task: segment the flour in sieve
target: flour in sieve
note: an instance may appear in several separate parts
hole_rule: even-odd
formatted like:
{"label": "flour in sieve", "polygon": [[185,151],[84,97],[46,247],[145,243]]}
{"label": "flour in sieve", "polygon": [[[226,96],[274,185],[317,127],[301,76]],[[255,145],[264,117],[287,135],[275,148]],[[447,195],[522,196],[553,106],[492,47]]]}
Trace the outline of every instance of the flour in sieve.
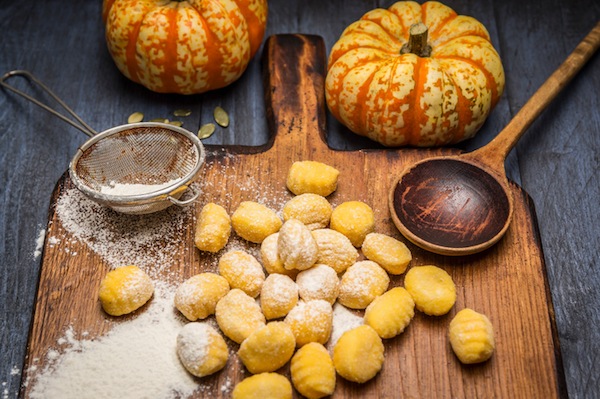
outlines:
{"label": "flour in sieve", "polygon": [[159,184],[144,184],[128,183],[126,184],[113,181],[109,182],[109,184],[101,187],[100,192],[104,194],[115,195],[120,195],[124,196],[129,195],[135,195],[146,194],[154,192],[174,185],[182,179],[175,179],[173,180]]}
{"label": "flour in sieve", "polygon": [[173,299],[174,287],[160,281],[156,286],[155,295],[147,309],[135,318],[124,323],[116,324],[106,335],[93,339],[75,339],[76,333],[71,329],[66,332],[62,347],[48,351],[46,358],[46,365],[36,373],[29,372],[33,381],[26,381],[33,384],[30,397],[32,399],[127,398],[179,398],[191,396],[196,389],[203,390],[202,383],[192,377],[181,364],[176,353],[176,338],[184,323],[173,310]]}
{"label": "flour in sieve", "polygon": [[[57,200],[56,211],[63,228],[69,232],[71,236],[87,244],[95,253],[99,255],[112,267],[116,267],[131,264],[138,266],[151,276],[155,276],[170,265],[176,258],[175,254],[181,249],[182,236],[187,226],[193,223],[193,207],[183,208],[172,206],[161,212],[148,215],[129,215],[118,213],[89,199],[78,190],[73,188],[64,191]],[[59,241],[61,237],[51,237],[50,242]]]}

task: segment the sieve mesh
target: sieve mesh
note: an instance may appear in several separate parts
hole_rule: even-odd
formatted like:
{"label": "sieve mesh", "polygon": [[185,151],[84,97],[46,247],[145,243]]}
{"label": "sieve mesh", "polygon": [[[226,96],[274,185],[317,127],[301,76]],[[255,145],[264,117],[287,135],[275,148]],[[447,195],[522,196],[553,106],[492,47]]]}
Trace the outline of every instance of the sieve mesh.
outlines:
{"label": "sieve mesh", "polygon": [[191,141],[185,136],[168,128],[154,126],[152,127],[137,127],[124,130],[106,137],[94,143],[83,151],[74,169],[83,184],[92,190],[101,191],[103,187],[116,184],[141,184],[156,185],[183,178],[193,171],[198,163],[200,155]]}

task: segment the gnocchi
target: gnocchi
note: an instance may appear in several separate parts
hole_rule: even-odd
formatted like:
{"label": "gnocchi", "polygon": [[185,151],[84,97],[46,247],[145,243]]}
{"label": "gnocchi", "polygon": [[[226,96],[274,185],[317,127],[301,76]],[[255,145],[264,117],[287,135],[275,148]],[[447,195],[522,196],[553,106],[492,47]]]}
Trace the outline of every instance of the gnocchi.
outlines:
{"label": "gnocchi", "polygon": [[339,274],[345,272],[347,268],[354,264],[359,257],[358,251],[352,244],[348,238],[341,233],[331,229],[318,229],[311,232],[318,246],[318,254],[316,263],[330,266]]}
{"label": "gnocchi", "polygon": [[285,376],[272,372],[267,372],[254,375],[246,378],[236,385],[232,393],[232,399],[291,399],[293,393],[291,384]]}
{"label": "gnocchi", "polygon": [[310,342],[316,342],[324,344],[329,340],[331,334],[333,321],[333,313],[332,306],[327,302],[323,300],[314,300],[310,301],[301,301],[289,312],[284,321],[290,325],[296,339],[296,346],[300,347]]}
{"label": "gnocchi", "polygon": [[333,364],[338,374],[345,379],[357,383],[363,383],[373,378],[381,370],[384,360],[384,346],[380,337],[374,329],[367,325],[362,325],[353,329],[346,331],[338,340],[333,349]]}
{"label": "gnocchi", "polygon": [[338,300],[341,304],[349,308],[356,309],[364,309],[377,297],[385,292],[388,288],[390,281],[389,277],[385,270],[376,263],[372,261],[367,260],[357,262],[349,268],[343,275],[341,279]]}
{"label": "gnocchi", "polygon": [[371,207],[365,203],[360,201],[348,201],[339,205],[333,210],[330,221],[330,228],[339,232],[345,235],[356,248],[361,247],[366,236],[370,233],[374,231],[375,225],[375,220],[374,213]]}
{"label": "gnocchi", "polygon": [[333,305],[337,299],[339,291],[339,279],[335,270],[328,266],[323,264],[317,264],[311,268],[300,272],[296,278],[296,282],[299,295],[304,301],[321,299],[326,301]]}
{"label": "gnocchi", "polygon": [[300,394],[309,399],[317,399],[332,395],[335,389],[336,381],[336,372],[330,354],[324,346],[316,342],[312,342],[305,345],[297,351],[291,359],[290,370],[293,385]]}
{"label": "gnocchi", "polygon": [[230,288],[228,281],[223,277],[217,274],[207,272],[195,275],[183,282],[177,289],[175,293],[174,302],[177,309],[190,321],[195,321],[199,319],[204,319],[210,315],[214,314],[217,302],[225,295],[229,292]]}
{"label": "gnocchi", "polygon": [[280,257],[278,251],[278,241],[279,233],[274,233],[265,238],[261,244],[260,251],[262,263],[267,273],[274,274],[274,273],[287,275],[294,279],[299,271],[295,269],[289,270],[285,269],[283,262]]}
{"label": "gnocchi", "polygon": [[217,304],[215,310],[215,315],[218,326],[225,335],[233,341],[240,344],[253,332],[266,324],[266,320],[257,302],[243,291],[236,288],[229,291]]}
{"label": "gnocchi", "polygon": [[378,333],[381,338],[386,339],[392,338],[402,333],[414,317],[414,302],[410,294],[403,287],[395,287],[376,298],[367,306],[364,316],[364,323],[372,327]]}
{"label": "gnocchi", "polygon": [[457,313],[450,323],[449,330],[449,338],[452,349],[460,361],[465,364],[470,364],[484,362],[492,357],[495,347],[494,330],[490,321],[485,315],[468,308],[466,308]]}
{"label": "gnocchi", "polygon": [[278,231],[282,225],[282,221],[276,213],[266,206],[253,201],[245,201],[240,203],[238,207],[231,216],[231,220],[232,226],[237,235],[246,240],[251,242],[260,244],[266,237]]}
{"label": "gnocchi", "polygon": [[398,275],[404,273],[412,259],[412,254],[406,245],[402,242],[390,236],[378,233],[370,233],[366,235],[361,248],[366,258],[377,263],[386,270],[389,274]]}
{"label": "gnocchi", "polygon": [[262,266],[254,256],[242,250],[231,250],[223,255],[219,260],[218,265],[218,273],[226,279],[232,288],[238,288],[242,290],[251,297],[256,298],[259,294],[265,279],[265,275]]}
{"label": "gnocchi", "polygon": [[181,330],[177,336],[176,347],[177,354],[180,361],[187,371],[193,375],[199,377],[203,377],[214,373],[224,368],[227,362],[229,354],[226,342],[216,329],[205,323],[200,323],[196,322],[186,324]]}
{"label": "gnocchi", "polygon": [[430,265],[413,267],[406,273],[404,284],[406,288],[413,298],[417,309],[425,314],[433,316],[440,316],[446,314],[454,306],[456,299],[456,290],[455,285],[450,275],[444,270],[438,267]]}
{"label": "gnocchi", "polygon": [[104,311],[108,314],[114,316],[119,316],[130,313],[138,309],[148,302],[154,293],[154,286],[152,281],[148,275],[138,267],[133,265],[116,268],[108,272],[101,282],[98,296]]}
{"label": "gnocchi", "polygon": [[194,241],[196,246],[199,250],[214,253],[218,252],[225,247],[229,239],[231,231],[231,219],[224,208],[214,203],[208,203],[202,208],[197,222]]}
{"label": "gnocchi", "polygon": [[293,163],[288,172],[286,183],[287,188],[296,195],[308,193],[314,193],[326,197],[333,193],[337,188],[337,183],[339,171],[331,166],[320,162],[312,161],[298,161]]}
{"label": "gnocchi", "polygon": [[316,263],[318,254],[318,246],[309,229],[301,222],[295,219],[292,219],[285,222],[279,231],[278,244],[278,252],[279,256],[283,262],[285,270],[304,270],[310,268]]}
{"label": "gnocchi", "polygon": [[295,337],[289,325],[283,322],[271,322],[250,334],[241,344],[238,354],[242,362],[251,373],[255,374],[275,371],[284,365],[292,358],[296,345]]}
{"label": "gnocchi", "polygon": [[332,207],[326,198],[317,194],[305,193],[294,197],[283,206],[283,217],[284,221],[292,219],[296,219],[300,221],[310,229],[308,230],[314,230],[320,228],[325,228],[329,223],[332,211]]}
{"label": "gnocchi", "polygon": [[268,321],[269,320],[284,317],[295,307],[298,301],[298,285],[288,276],[280,274],[271,274],[266,279],[263,285],[260,296],[260,302],[262,311]]}

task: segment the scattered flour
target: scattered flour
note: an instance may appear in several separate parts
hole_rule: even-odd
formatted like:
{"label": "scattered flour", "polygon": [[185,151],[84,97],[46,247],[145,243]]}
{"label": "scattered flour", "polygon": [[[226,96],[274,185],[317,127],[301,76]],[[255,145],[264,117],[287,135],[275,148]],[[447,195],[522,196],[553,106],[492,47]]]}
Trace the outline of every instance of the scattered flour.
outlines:
{"label": "scattered flour", "polygon": [[35,399],[128,398],[163,398],[188,397],[197,389],[202,389],[201,382],[190,375],[181,364],[176,353],[176,342],[177,336],[184,323],[173,310],[173,298],[174,288],[165,283],[157,283],[155,295],[147,309],[134,319],[117,325],[105,335],[95,339],[76,339],[73,329],[67,330],[61,345],[66,347],[49,351],[46,358],[47,365],[36,375],[30,398]]}
{"label": "scattered flour", "polygon": [[333,321],[331,337],[327,345],[328,349],[332,351],[334,346],[343,333],[347,331],[363,324],[363,317],[356,312],[351,310],[336,302],[333,307]]}
{"label": "scattered flour", "polygon": [[42,253],[43,246],[45,241],[46,230],[43,227],[39,232],[36,241],[36,247],[34,253],[34,259],[36,259],[40,257]]}

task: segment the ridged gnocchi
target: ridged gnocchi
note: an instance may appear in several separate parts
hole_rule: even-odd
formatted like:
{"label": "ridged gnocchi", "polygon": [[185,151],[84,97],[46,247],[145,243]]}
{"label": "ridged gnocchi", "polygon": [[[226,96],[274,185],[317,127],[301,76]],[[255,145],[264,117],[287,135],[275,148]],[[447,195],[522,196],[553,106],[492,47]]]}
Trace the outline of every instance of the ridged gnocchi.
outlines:
{"label": "ridged gnocchi", "polygon": [[261,309],[267,320],[285,317],[296,305],[299,297],[297,284],[288,276],[281,274],[271,274],[266,279],[262,287],[260,298]]}
{"label": "ridged gnocchi", "polygon": [[470,364],[484,362],[492,357],[495,347],[495,340],[493,327],[488,317],[469,308],[465,308],[457,313],[450,323],[449,330],[449,338],[452,349],[460,361],[465,364]]}
{"label": "ridged gnocchi", "polygon": [[444,270],[438,267],[430,265],[413,267],[406,273],[404,283],[405,287],[413,298],[417,309],[425,314],[433,316],[438,316],[446,314],[453,307],[456,300],[456,290],[455,285],[450,275]]}
{"label": "ridged gnocchi", "polygon": [[330,220],[330,228],[344,234],[356,248],[361,247],[366,236],[370,233],[374,231],[375,225],[375,218],[374,213],[371,207],[365,203],[360,201],[347,201],[334,208]]}
{"label": "ridged gnocchi", "polygon": [[251,297],[241,290],[236,288],[229,291],[217,304],[215,310],[215,315],[218,326],[225,335],[236,343],[240,344],[253,332],[266,324],[266,320],[258,303]]}
{"label": "ridged gnocchi", "polygon": [[221,256],[218,263],[218,273],[227,280],[231,288],[238,288],[242,290],[251,297],[256,298],[259,294],[265,279],[265,275],[262,266],[254,256],[242,250],[231,250]]}
{"label": "ridged gnocchi", "polygon": [[327,199],[321,195],[309,193],[305,193],[294,197],[285,204],[282,211],[284,221],[295,219],[301,221],[310,230],[314,230],[320,228],[324,228],[328,226],[333,208]]}
{"label": "ridged gnocchi", "polygon": [[254,375],[246,378],[236,385],[232,393],[232,399],[291,399],[293,394],[291,382],[283,375],[271,372],[267,372]]}
{"label": "ridged gnocchi", "polygon": [[276,213],[276,212],[264,205],[253,201],[242,201],[234,212],[231,217],[232,226],[237,235],[246,240],[251,242],[260,244],[266,237],[278,231],[282,225],[282,221]]}
{"label": "ridged gnocchi", "polygon": [[311,232],[318,246],[318,255],[316,263],[330,266],[339,274],[345,272],[347,268],[354,264],[359,257],[359,253],[346,236],[339,232],[331,229],[318,229]]}
{"label": "ridged gnocchi", "polygon": [[274,321],[267,324],[263,327],[258,329],[248,336],[242,343],[238,352],[239,357],[245,366],[251,373],[255,374],[275,371],[287,363],[292,357],[294,353],[296,345],[295,338],[290,326],[283,322]]}
{"label": "ridged gnocchi", "polygon": [[178,334],[176,344],[176,349],[178,357],[183,366],[193,375],[199,377],[203,377],[214,373],[224,368],[227,362],[229,354],[226,342],[217,330],[205,323],[194,322],[186,324]]}
{"label": "ridged gnocchi", "polygon": [[366,258],[377,263],[386,270],[389,274],[398,275],[404,273],[412,259],[412,254],[406,245],[402,242],[388,235],[377,233],[368,233],[364,240],[361,249]]}
{"label": "ridged gnocchi", "polygon": [[336,372],[330,354],[324,346],[316,342],[312,342],[305,345],[297,351],[291,359],[290,370],[293,385],[300,394],[309,399],[319,399],[333,394],[336,384]]}
{"label": "ridged gnocchi", "polygon": [[364,316],[364,323],[372,327],[378,333],[381,338],[386,339],[392,338],[402,333],[412,320],[415,314],[414,310],[415,304],[410,294],[403,287],[395,287],[376,298],[367,306]]}
{"label": "ridged gnocchi", "polygon": [[217,274],[207,272],[195,275],[184,281],[177,289],[175,293],[174,302],[177,309],[190,321],[195,321],[199,319],[204,319],[210,315],[214,314],[216,305],[221,298],[229,292],[230,288],[228,281],[223,277]]}
{"label": "ridged gnocchi", "polygon": [[353,329],[346,331],[338,340],[333,349],[333,360],[334,366],[338,374],[345,379],[354,382],[363,383],[373,378],[381,370],[384,360],[384,346],[380,337],[374,329],[367,325],[362,325]]}
{"label": "ridged gnocchi", "polygon": [[377,297],[385,292],[388,288],[390,281],[389,277],[385,270],[376,263],[372,261],[367,260],[357,262],[346,270],[341,279],[338,300],[343,305],[349,308],[356,309],[364,309]]}
{"label": "ridged gnocchi", "polygon": [[199,250],[214,253],[218,252],[225,247],[229,239],[231,232],[231,219],[225,209],[221,206],[214,203],[207,203],[201,210],[196,226],[194,243]]}
{"label": "ridged gnocchi", "polygon": [[152,281],[148,275],[138,267],[133,265],[129,265],[116,268],[108,272],[101,282],[98,296],[101,303],[102,307],[107,314],[114,316],[119,316],[130,313],[138,309],[148,302],[152,296],[154,291],[154,286]]}
{"label": "ridged gnocchi", "polygon": [[310,342],[316,342],[324,344],[328,341],[331,335],[333,319],[333,312],[332,307],[327,301],[321,300],[312,300],[310,301],[299,301],[297,305],[289,312],[284,321],[290,325],[296,339],[296,346],[300,347]]}
{"label": "ridged gnocchi", "polygon": [[298,161],[293,163],[288,172],[286,183],[287,188],[296,195],[311,193],[320,195],[326,197],[333,193],[337,188],[337,183],[339,171],[333,167],[323,163],[314,161]]}

